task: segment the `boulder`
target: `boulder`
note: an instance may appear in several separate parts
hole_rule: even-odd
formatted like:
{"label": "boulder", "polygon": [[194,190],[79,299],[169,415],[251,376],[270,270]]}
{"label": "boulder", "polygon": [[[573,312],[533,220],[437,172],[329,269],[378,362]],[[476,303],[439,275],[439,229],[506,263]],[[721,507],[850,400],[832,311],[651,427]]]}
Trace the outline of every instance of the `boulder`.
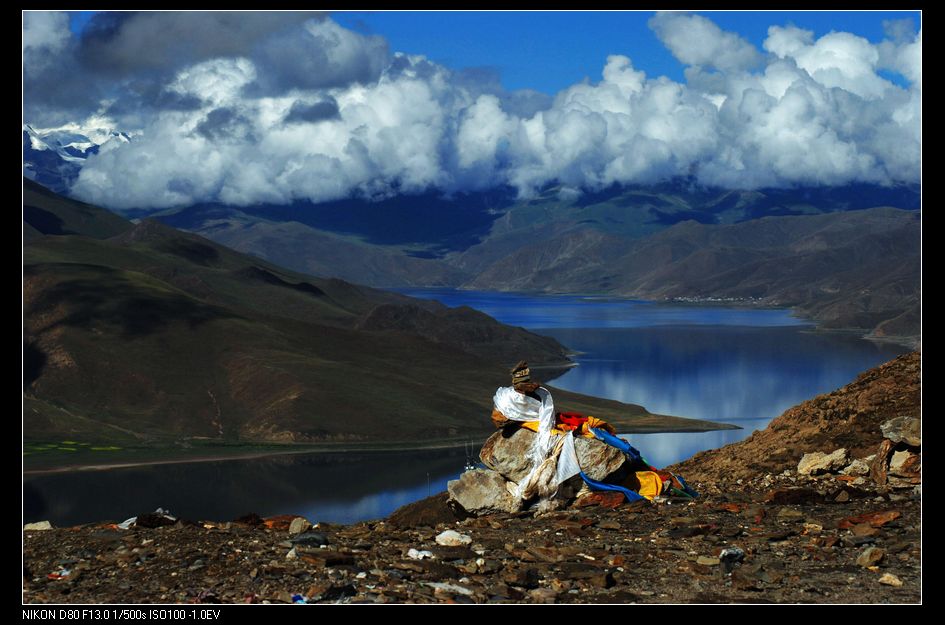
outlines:
{"label": "boulder", "polygon": [[626,456],[619,450],[596,439],[584,438],[575,438],[574,445],[577,458],[582,469],[591,479],[602,481],[610,475],[622,468],[627,461]]}
{"label": "boulder", "polygon": [[814,475],[834,471],[838,471],[846,466],[849,462],[848,451],[844,448],[840,448],[829,454],[825,454],[821,452],[816,452],[805,454],[799,463],[797,469],[798,474],[805,475]]}
{"label": "boulder", "polygon": [[[531,467],[527,457],[536,434],[524,428],[518,428],[510,432],[506,428],[495,433],[486,441],[480,453],[480,458],[485,465],[490,467],[507,479],[519,483],[529,472]],[[576,456],[583,471],[594,480],[603,480],[624,465],[626,458],[621,451],[596,439],[582,438],[575,438],[574,444]]]}
{"label": "boulder", "polygon": [[531,467],[527,455],[534,438],[534,433],[523,428],[504,428],[497,431],[486,440],[480,452],[480,458],[483,463],[504,477],[517,483],[528,474]]}
{"label": "boulder", "polygon": [[399,508],[388,517],[387,522],[396,528],[401,529],[423,526],[433,527],[440,523],[451,523],[466,516],[462,514],[457,514],[449,507],[449,495],[445,491],[427,498],[406,505]]}
{"label": "boulder", "polygon": [[895,451],[892,455],[888,469],[888,475],[909,478],[916,478],[921,476],[921,456],[909,450]]}
{"label": "boulder", "polygon": [[476,469],[462,474],[460,479],[448,482],[447,487],[450,499],[468,513],[478,515],[492,514],[500,512],[518,512],[520,502],[512,496],[506,486],[506,480],[498,472],[480,469]]}
{"label": "boulder", "polygon": [[884,438],[891,440],[894,443],[902,443],[914,447],[921,447],[921,420],[913,417],[897,417],[882,424],[881,428]]}
{"label": "boulder", "polygon": [[296,517],[291,522],[289,528],[289,535],[295,535],[300,534],[305,532],[312,528],[312,523],[303,517]]}

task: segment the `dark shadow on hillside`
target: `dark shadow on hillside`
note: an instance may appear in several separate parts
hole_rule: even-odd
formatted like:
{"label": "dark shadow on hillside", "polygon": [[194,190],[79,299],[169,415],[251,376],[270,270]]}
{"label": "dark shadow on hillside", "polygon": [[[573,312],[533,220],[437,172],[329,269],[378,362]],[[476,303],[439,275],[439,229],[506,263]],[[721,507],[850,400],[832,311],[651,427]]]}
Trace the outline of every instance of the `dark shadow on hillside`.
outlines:
{"label": "dark shadow on hillside", "polygon": [[174,239],[162,243],[156,248],[160,251],[168,253],[185,259],[196,264],[204,266],[209,266],[217,263],[220,257],[219,253],[214,247],[194,241],[190,241],[185,239]]}
{"label": "dark shadow on hillside", "polygon": [[63,221],[56,215],[50,212],[34,206],[24,205],[23,210],[23,217],[25,222],[45,235],[61,235],[76,234],[75,232],[63,229]]}
{"label": "dark shadow on hillside", "polygon": [[656,223],[664,225],[673,225],[683,221],[692,220],[702,224],[714,224],[718,221],[714,215],[702,211],[690,210],[681,210],[673,212],[668,212],[652,209],[651,212],[657,217],[649,223]]}
{"label": "dark shadow on hillside", "polygon": [[255,266],[251,266],[235,272],[239,277],[251,280],[259,281],[276,286],[287,288],[318,297],[326,297],[325,292],[319,288],[307,282],[293,283],[287,281],[270,272]]}
{"label": "dark shadow on hillside", "polygon": [[576,207],[583,208],[591,205],[609,201],[622,193],[624,189],[618,185],[614,184],[606,188],[598,191],[582,190],[582,194],[575,200],[574,204]]}
{"label": "dark shadow on hillside", "polygon": [[[396,195],[374,201],[363,198],[348,198],[316,204],[305,200],[286,205],[264,204],[246,207],[234,207],[213,203],[196,204],[171,214],[157,217],[163,224],[182,229],[199,229],[209,221],[233,219],[237,215],[248,215],[253,220],[263,219],[279,222],[296,222],[320,230],[359,237],[372,244],[383,245],[421,244],[435,246],[436,250],[426,250],[438,254],[466,249],[487,235],[498,215],[515,201],[515,192],[511,188],[502,187],[486,191],[460,192],[450,196],[435,190],[409,195]],[[124,211],[125,216],[138,217],[146,215],[149,211]]]}
{"label": "dark shadow on hillside", "polygon": [[83,278],[64,281],[46,290],[31,309],[39,312],[63,305],[69,312],[61,320],[45,330],[62,325],[87,329],[102,325],[119,326],[124,339],[149,335],[162,330],[174,323],[185,322],[192,328],[210,321],[236,317],[228,311],[190,299],[182,295],[152,291],[134,284],[120,276],[115,270],[102,267],[86,266],[101,274],[101,278]]}
{"label": "dark shadow on hillside", "polygon": [[47,361],[45,353],[37,346],[35,342],[30,341],[24,343],[23,364],[23,387],[25,391],[34,381],[40,377]]}

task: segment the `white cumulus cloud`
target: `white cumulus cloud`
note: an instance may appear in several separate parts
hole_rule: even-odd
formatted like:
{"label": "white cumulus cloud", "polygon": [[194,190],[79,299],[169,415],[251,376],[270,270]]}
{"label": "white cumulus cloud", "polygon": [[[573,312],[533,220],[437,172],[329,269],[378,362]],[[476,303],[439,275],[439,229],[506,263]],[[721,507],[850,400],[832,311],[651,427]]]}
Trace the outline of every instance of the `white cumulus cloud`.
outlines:
{"label": "white cumulus cloud", "polygon": [[[703,184],[745,189],[774,186],[918,182],[921,133],[921,32],[911,36],[906,25],[890,25],[891,38],[876,45],[853,33],[832,32],[821,37],[790,25],[772,25],[761,51],[700,15],[659,13],[649,22],[655,33],[686,67],[685,82],[649,76],[626,55],[613,55],[604,60],[599,81],[574,84],[548,99],[502,91],[487,74],[454,72],[419,55],[389,54],[382,38],[352,33],[327,18],[305,20],[272,40],[264,31],[250,50],[187,62],[165,76],[157,93],[176,105],[114,119],[136,121],[135,138],[89,158],[72,190],[80,198],[115,208],[160,208],[215,200],[238,205],[329,200],[355,195],[375,197],[434,188],[452,191],[511,185],[524,197],[553,182],[569,189],[598,189],[612,184],[649,183],[689,175]],[[295,67],[273,73],[285,54],[296,56]],[[883,76],[883,70],[902,75],[899,85]]]}

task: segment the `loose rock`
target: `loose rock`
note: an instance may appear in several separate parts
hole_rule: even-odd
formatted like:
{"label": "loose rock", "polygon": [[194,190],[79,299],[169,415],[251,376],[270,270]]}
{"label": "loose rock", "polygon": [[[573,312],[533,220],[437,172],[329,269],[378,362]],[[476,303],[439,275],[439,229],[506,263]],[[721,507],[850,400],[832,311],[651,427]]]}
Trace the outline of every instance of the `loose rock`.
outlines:
{"label": "loose rock", "polygon": [[808,453],[803,456],[797,467],[798,474],[803,475],[814,475],[842,469],[849,463],[848,451],[844,448],[840,448],[829,454],[825,454],[821,452]]}
{"label": "loose rock", "polygon": [[467,535],[459,533],[453,530],[447,530],[437,535],[435,539],[436,543],[445,546],[460,546],[469,545],[472,541],[471,537]]}
{"label": "loose rock", "polygon": [[870,463],[874,457],[868,457],[870,458],[859,459],[855,459],[846,467],[841,472],[841,474],[855,476],[867,476],[870,472]]}
{"label": "loose rock", "polygon": [[410,548],[407,553],[407,556],[413,559],[417,559],[432,558],[434,554],[427,550],[418,550],[414,548]]}
{"label": "loose rock", "polygon": [[889,460],[894,448],[894,443],[888,439],[884,439],[881,443],[870,468],[870,476],[876,484],[881,486],[887,484],[887,472],[889,464]]}
{"label": "loose rock", "polygon": [[289,528],[289,535],[295,535],[303,533],[312,528],[312,523],[303,517],[296,517],[291,522]]}
{"label": "loose rock", "polygon": [[881,426],[881,430],[885,438],[895,443],[904,443],[913,447],[921,447],[921,420],[913,417],[898,417],[885,422]]}
{"label": "loose rock", "polygon": [[920,477],[921,473],[921,456],[908,450],[894,452],[891,458],[888,470],[888,475],[909,478]]}
{"label": "loose rock", "polygon": [[897,587],[901,587],[903,583],[898,577],[890,573],[886,573],[878,579],[879,583],[891,586]]}
{"label": "loose rock", "polygon": [[873,546],[872,546],[865,549],[857,559],[856,563],[861,566],[866,567],[874,566],[883,560],[885,553],[883,549]]}
{"label": "loose rock", "polygon": [[459,479],[448,482],[448,491],[450,499],[455,502],[465,511],[471,514],[482,515],[500,512],[516,512],[522,503],[512,496],[506,486],[507,482],[499,472],[489,470],[477,469],[464,472]]}

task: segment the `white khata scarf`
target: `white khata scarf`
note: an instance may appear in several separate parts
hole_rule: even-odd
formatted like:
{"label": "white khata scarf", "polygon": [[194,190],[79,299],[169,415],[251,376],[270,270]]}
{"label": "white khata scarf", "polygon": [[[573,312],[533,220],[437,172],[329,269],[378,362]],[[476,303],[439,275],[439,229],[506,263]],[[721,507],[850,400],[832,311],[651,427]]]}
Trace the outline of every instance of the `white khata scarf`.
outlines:
{"label": "white khata scarf", "polygon": [[[507,418],[514,421],[539,421],[538,433],[528,454],[528,459],[531,465],[531,470],[528,476],[520,482],[519,492],[529,481],[532,474],[537,470],[554,447],[552,431],[555,423],[555,413],[553,400],[549,391],[541,386],[534,392],[541,398],[540,402],[531,397],[515,391],[514,387],[502,387],[497,389],[494,398],[494,407]],[[519,498],[523,493],[518,492]]]}

